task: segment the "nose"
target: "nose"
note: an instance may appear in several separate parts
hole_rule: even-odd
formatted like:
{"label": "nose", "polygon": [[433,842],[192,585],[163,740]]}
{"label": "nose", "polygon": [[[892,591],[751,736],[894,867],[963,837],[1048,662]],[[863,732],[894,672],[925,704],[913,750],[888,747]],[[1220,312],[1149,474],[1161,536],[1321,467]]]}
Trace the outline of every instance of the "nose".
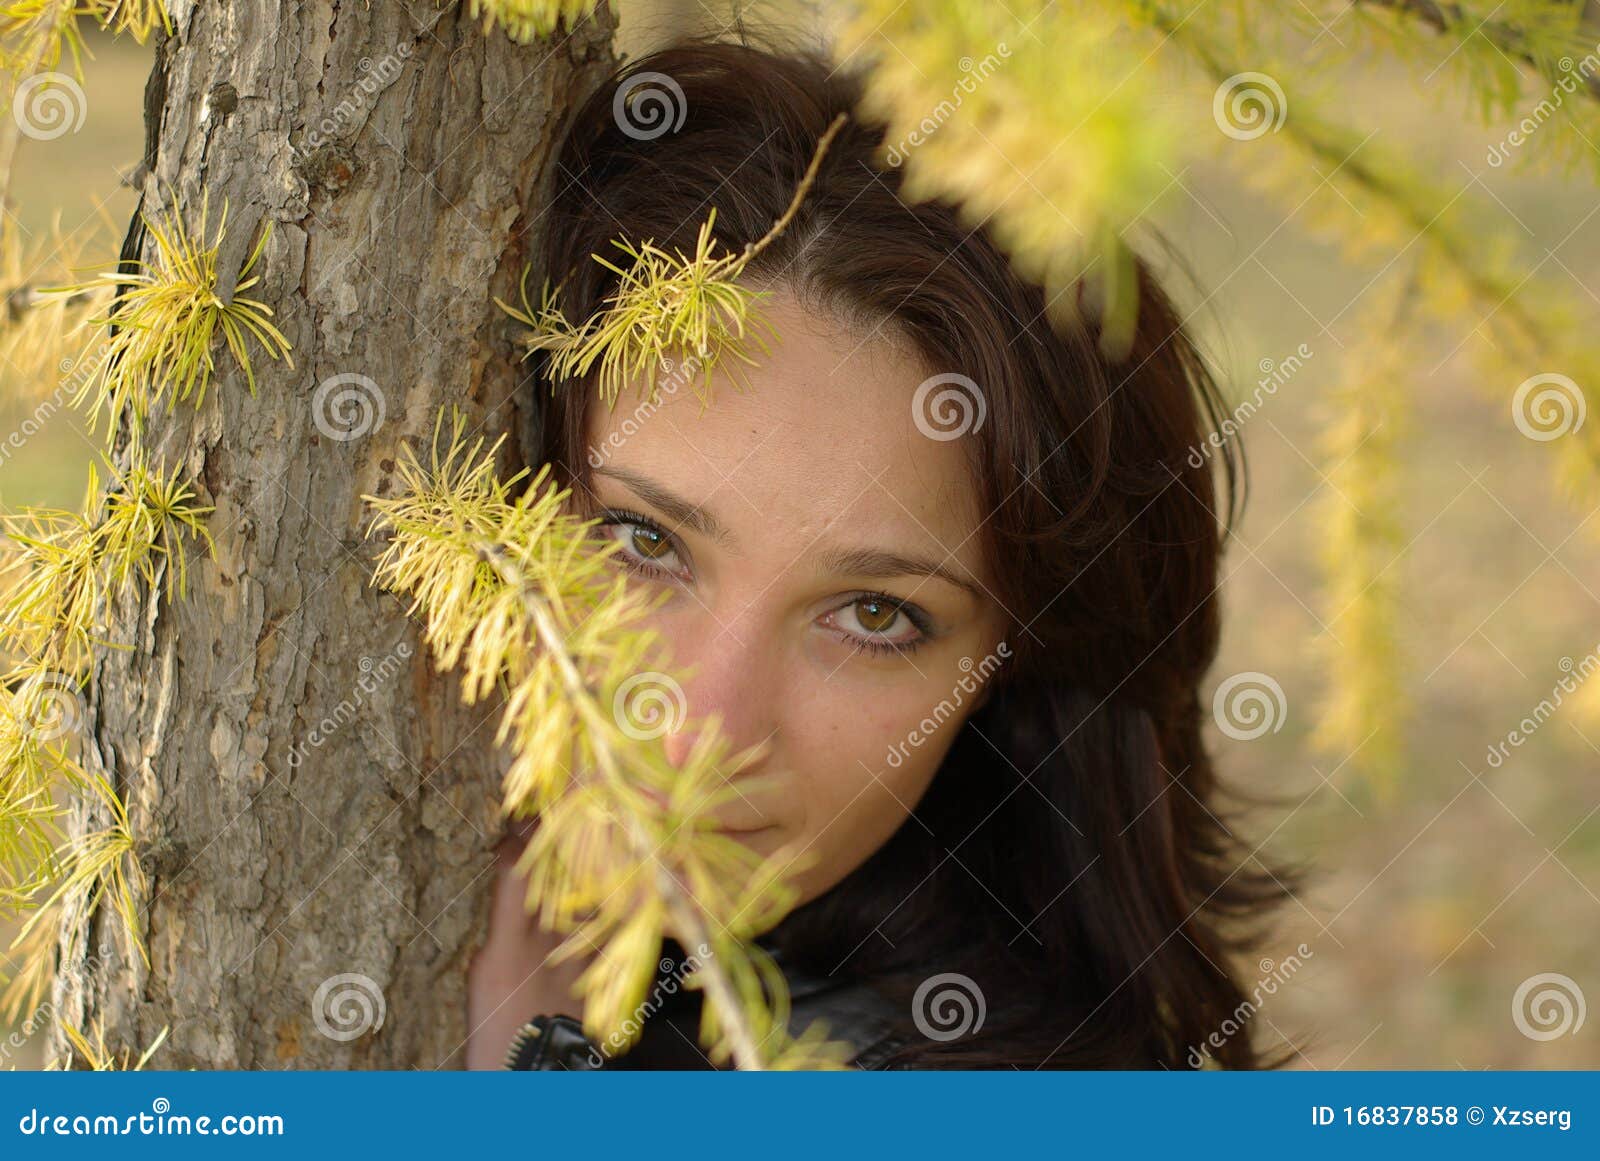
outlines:
{"label": "nose", "polygon": [[[664,634],[674,666],[691,669],[680,683],[683,695],[675,722],[662,739],[666,754],[673,765],[682,765],[711,714],[719,716],[721,728],[735,753],[773,738],[779,719],[777,695],[781,682],[779,652],[772,647],[771,638],[760,631],[752,614],[718,620],[702,609],[695,617]],[[760,759],[740,772],[748,772],[764,764]]]}

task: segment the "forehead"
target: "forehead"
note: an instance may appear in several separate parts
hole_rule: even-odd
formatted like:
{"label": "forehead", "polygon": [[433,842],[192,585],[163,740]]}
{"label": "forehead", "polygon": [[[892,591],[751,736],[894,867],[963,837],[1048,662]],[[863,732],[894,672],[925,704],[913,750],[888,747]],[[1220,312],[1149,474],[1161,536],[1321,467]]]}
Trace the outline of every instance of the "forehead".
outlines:
{"label": "forehead", "polygon": [[926,418],[919,424],[915,406],[919,388],[934,372],[887,328],[865,334],[801,305],[786,291],[776,291],[759,307],[777,332],[768,355],[751,347],[757,366],[739,365],[747,389],[736,390],[723,367],[712,372],[710,407],[704,410],[688,385],[662,397],[659,407],[638,411],[643,395],[625,391],[611,410],[602,403],[589,409],[587,441],[609,464],[643,474],[716,515],[740,541],[781,531],[785,545],[797,552],[812,541],[860,544],[864,537],[891,541],[896,549],[937,550],[982,578],[978,505],[967,445],[976,435],[941,440],[930,437]]}

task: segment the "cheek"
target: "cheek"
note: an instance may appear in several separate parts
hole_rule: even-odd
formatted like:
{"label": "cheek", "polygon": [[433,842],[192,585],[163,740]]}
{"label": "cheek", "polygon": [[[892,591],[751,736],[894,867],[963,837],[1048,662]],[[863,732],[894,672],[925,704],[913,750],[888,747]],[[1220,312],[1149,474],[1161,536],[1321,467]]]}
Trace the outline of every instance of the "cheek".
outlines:
{"label": "cheek", "polygon": [[806,845],[818,858],[799,880],[805,898],[812,898],[852,871],[893,835],[926,791],[959,724],[951,720],[915,747],[905,744],[926,713],[926,698],[917,693],[863,698],[859,688],[839,692],[808,703],[784,727],[790,742],[784,756],[793,773],[785,838]]}
{"label": "cheek", "polygon": [[877,789],[876,797],[885,797],[885,788],[904,799],[903,791],[923,789],[916,784],[931,777],[931,769],[937,766],[938,756],[927,753],[935,747],[924,743],[918,750],[907,747],[907,738],[916,732],[926,710],[926,698],[917,692],[862,689],[858,683],[837,681],[824,688],[817,696],[798,706],[785,725],[785,735],[797,741],[796,767],[806,773],[807,797],[818,803],[833,803],[836,811],[858,797],[867,798],[872,791],[863,792],[863,786]]}

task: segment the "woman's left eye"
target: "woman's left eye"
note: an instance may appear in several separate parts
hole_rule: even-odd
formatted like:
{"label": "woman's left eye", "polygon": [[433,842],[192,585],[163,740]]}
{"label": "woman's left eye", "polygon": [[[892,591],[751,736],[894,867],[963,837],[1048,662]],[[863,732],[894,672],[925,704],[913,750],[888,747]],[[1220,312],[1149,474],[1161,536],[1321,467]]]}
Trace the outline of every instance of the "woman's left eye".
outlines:
{"label": "woman's left eye", "polygon": [[858,598],[828,614],[834,625],[851,639],[851,643],[869,651],[908,653],[926,640],[928,636],[926,621],[914,608],[886,596],[869,594]]}

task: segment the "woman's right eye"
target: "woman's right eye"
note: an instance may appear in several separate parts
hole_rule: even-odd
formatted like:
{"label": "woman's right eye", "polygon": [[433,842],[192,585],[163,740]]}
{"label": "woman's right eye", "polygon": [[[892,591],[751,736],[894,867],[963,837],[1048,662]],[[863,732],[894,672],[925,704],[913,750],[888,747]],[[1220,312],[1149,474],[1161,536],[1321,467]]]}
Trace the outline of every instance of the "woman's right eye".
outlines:
{"label": "woman's right eye", "polygon": [[634,571],[649,576],[675,576],[685,569],[672,536],[651,521],[633,514],[616,513],[607,515],[597,529],[605,540],[619,542],[623,547],[615,555],[620,562]]}

